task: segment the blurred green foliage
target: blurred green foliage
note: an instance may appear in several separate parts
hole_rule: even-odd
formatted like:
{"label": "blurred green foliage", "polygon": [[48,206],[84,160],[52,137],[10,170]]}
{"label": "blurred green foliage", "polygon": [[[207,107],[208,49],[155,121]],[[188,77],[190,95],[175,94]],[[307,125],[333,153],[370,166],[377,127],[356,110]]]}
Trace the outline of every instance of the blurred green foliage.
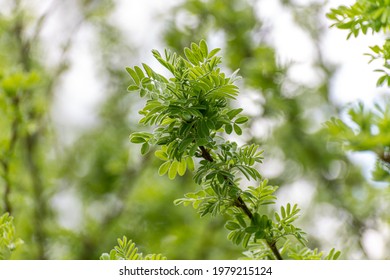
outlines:
{"label": "blurred green foliage", "polygon": [[[151,156],[140,157],[138,149],[127,140],[130,133],[140,130],[135,116],[140,107],[136,97],[126,92],[129,77],[123,67],[139,63],[140,53],[131,33],[125,32],[113,19],[119,2],[114,0],[76,1],[55,1],[42,13],[23,0],[5,0],[0,15],[0,169],[0,214],[7,212],[13,217],[16,235],[25,242],[6,257],[17,259],[96,259],[115,245],[117,238],[125,235],[137,243],[142,252],[160,252],[169,259],[234,259],[242,257],[241,250],[226,241],[225,217],[200,217],[190,209],[174,206],[173,201],[196,189],[189,172],[173,181],[156,173],[162,161]],[[232,0],[186,0],[156,19],[156,25],[167,27],[156,41],[180,53],[187,46],[204,38],[215,47],[221,47],[227,74],[238,68],[243,79],[239,84],[241,94],[257,109],[247,123],[248,130],[241,135],[246,142],[259,144],[266,159],[271,159],[278,164],[269,168],[279,170],[268,176],[270,185],[279,185],[276,195],[302,193],[310,199],[297,223],[308,232],[309,247],[328,251],[333,245],[343,252],[341,258],[370,258],[364,243],[365,233],[370,230],[380,232],[390,221],[387,188],[378,188],[363,176],[360,168],[354,165],[341,147],[329,141],[329,131],[322,124],[341,111],[330,97],[330,84],[337,68],[325,60],[321,43],[329,24],[318,19],[327,13],[321,3],[298,5],[289,0],[277,1],[283,12],[291,15],[292,24],[308,37],[314,50],[314,57],[309,63],[313,73],[317,73],[315,82],[308,84],[290,77],[298,61],[280,62],[277,49],[271,40],[273,33],[272,24],[260,14],[258,5],[268,1]],[[52,121],[55,102],[61,94],[62,81],[73,65],[72,52],[78,52],[77,37],[87,30],[91,35],[91,53],[104,97],[96,112],[96,123],[81,130],[70,131]],[[43,31],[57,18],[66,15],[68,21],[61,36],[61,44],[50,43],[60,56],[48,62]],[[351,127],[353,134],[340,134],[343,141],[377,134],[386,106],[379,105],[381,109],[371,113],[369,129]],[[377,154],[379,166],[385,166],[382,159],[388,156],[388,149],[370,140],[367,149]],[[340,221],[325,237],[318,228],[327,217]],[[373,49],[375,57],[386,57],[385,46]],[[386,169],[374,171],[375,178],[384,181]],[[318,251],[297,252],[317,259]],[[363,14],[364,23],[375,24],[367,14]],[[64,140],[68,134],[76,135],[70,143]],[[349,21],[348,16],[336,15],[343,21]],[[382,1],[365,1],[373,5]],[[268,161],[262,167],[270,166]]]}
{"label": "blurred green foliage", "polygon": [[13,217],[9,216],[9,214],[7,213],[0,216],[0,260],[2,260],[9,259],[11,255],[12,251],[13,251],[19,246],[23,243],[23,241],[15,236],[15,228],[13,222]]}
{"label": "blurred green foliage", "polygon": [[[336,141],[340,141],[347,149],[355,151],[366,151],[375,152],[377,159],[375,168],[372,172],[373,179],[377,181],[390,182],[390,135],[389,131],[390,125],[390,99],[387,97],[374,105],[374,109],[368,109],[361,103],[348,111],[349,119],[353,124],[347,124],[336,117],[327,123],[330,133]],[[369,27],[374,32],[387,32],[389,28],[390,16],[390,1],[377,1],[361,0],[350,6],[341,6],[334,8],[327,15],[330,20],[337,22],[332,25],[338,28],[349,30],[348,38],[352,34],[358,37],[360,29],[365,36]],[[390,68],[389,60],[390,56],[389,47],[389,40],[385,39],[382,47],[377,45],[369,47],[374,54],[368,54],[371,58],[371,62],[375,60],[382,61],[384,69],[374,70],[383,74],[377,81],[377,86],[383,85],[389,87],[390,83],[390,75],[387,73]]]}

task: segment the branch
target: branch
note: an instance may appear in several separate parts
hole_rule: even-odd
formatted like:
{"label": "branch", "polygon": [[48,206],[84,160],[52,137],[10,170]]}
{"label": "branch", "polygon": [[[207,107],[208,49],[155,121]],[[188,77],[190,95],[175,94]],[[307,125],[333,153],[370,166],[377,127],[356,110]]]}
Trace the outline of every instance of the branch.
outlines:
{"label": "branch", "polygon": [[276,241],[272,242],[267,241],[267,244],[275,256],[277,260],[283,260],[283,258],[280,253],[276,245]]}
{"label": "branch", "polygon": [[[241,196],[238,196],[233,204],[237,207],[243,210],[243,212],[251,219],[249,220],[253,220],[254,216],[253,214],[247,206]],[[275,256],[277,260],[283,260],[283,258],[278,250],[277,245],[276,247],[276,242],[271,242],[267,240],[266,239],[267,244]],[[203,146],[199,146],[199,147],[201,151],[201,156],[206,160],[210,162],[213,162],[214,160],[209,151]]]}

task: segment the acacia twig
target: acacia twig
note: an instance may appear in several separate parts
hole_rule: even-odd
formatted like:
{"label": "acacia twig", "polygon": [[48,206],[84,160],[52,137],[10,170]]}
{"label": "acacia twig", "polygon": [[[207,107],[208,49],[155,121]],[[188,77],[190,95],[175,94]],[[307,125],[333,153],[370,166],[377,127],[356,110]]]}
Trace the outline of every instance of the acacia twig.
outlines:
{"label": "acacia twig", "polygon": [[[234,202],[234,205],[239,208],[252,220],[254,219],[254,215],[253,214],[247,206],[241,196],[238,196]],[[280,253],[276,245],[276,241],[272,242],[266,240],[267,244],[275,256],[277,260],[283,260],[283,258]],[[208,150],[203,146],[199,146],[199,147],[201,151],[201,156],[206,160],[210,162],[214,162],[214,160],[212,156]]]}

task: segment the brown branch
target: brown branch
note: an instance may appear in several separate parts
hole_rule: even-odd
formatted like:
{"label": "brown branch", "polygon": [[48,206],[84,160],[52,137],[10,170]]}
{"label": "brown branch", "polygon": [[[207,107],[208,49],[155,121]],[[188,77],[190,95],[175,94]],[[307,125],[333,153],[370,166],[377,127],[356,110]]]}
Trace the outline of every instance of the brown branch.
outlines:
{"label": "brown branch", "polygon": [[267,241],[267,244],[275,256],[277,260],[283,260],[283,258],[280,253],[276,245],[276,242],[271,242]]}

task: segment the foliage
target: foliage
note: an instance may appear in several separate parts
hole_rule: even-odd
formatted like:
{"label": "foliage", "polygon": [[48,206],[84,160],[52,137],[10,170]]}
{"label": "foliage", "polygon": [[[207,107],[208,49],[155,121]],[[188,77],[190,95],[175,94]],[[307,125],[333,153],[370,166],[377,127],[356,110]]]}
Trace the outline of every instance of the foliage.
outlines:
{"label": "foliage", "polygon": [[[251,114],[243,138],[245,142],[259,144],[265,151],[264,165],[259,166],[259,170],[269,179],[270,184],[281,186],[277,191],[278,197],[290,197],[302,207],[304,214],[296,223],[307,232],[307,237],[312,247],[331,248],[337,242],[337,246],[343,253],[343,258],[370,258],[369,246],[365,246],[365,233],[368,228],[381,231],[379,227],[373,226],[372,221],[382,221],[384,212],[379,213],[377,205],[388,205],[385,201],[386,194],[370,185],[356,161],[336,145],[329,143],[329,134],[322,124],[340,113],[341,109],[332,92],[339,65],[326,59],[329,54],[323,43],[329,31],[329,23],[321,20],[328,11],[324,5],[324,1],[279,1],[274,12],[262,12],[268,9],[268,1],[257,1],[255,5],[251,0],[230,0],[223,2],[216,0],[188,0],[177,5],[173,10],[166,25],[165,41],[168,46],[181,54],[184,47],[203,38],[208,38],[209,43],[215,46],[222,46],[225,70],[231,72],[240,67],[240,95],[234,104],[245,104],[245,114]],[[329,227],[326,235],[321,229],[323,219],[332,220],[334,228]],[[302,35],[307,45],[295,44]],[[280,28],[291,31],[288,36],[279,33]],[[183,14],[191,20],[182,21]],[[329,212],[328,206],[334,211]]]}
{"label": "foliage", "polygon": [[24,242],[19,238],[17,238],[15,234],[15,227],[13,222],[13,218],[11,215],[10,217],[8,213],[6,213],[1,216],[0,217],[0,260],[2,260],[9,259],[13,251],[18,247]]}
{"label": "foliage", "polygon": [[334,140],[340,142],[346,150],[357,151],[373,151],[377,156],[377,161],[375,169],[373,171],[373,180],[390,182],[390,136],[388,132],[390,125],[390,112],[389,101],[384,105],[376,104],[375,111],[365,109],[363,104],[360,103],[348,111],[350,119],[353,123],[349,125],[339,119],[333,118],[325,124]]}
{"label": "foliage", "polygon": [[331,9],[331,12],[327,14],[328,18],[336,22],[332,25],[340,29],[345,29],[349,30],[348,38],[353,34],[356,38],[360,33],[367,34],[369,29],[373,32],[386,31],[390,29],[390,1],[386,0],[359,0],[350,6],[341,6]]}
{"label": "foliage", "polygon": [[[235,99],[238,93],[238,88],[235,84],[237,70],[229,78],[220,70],[221,57],[216,56],[219,49],[210,50],[203,39],[199,44],[192,43],[190,48],[184,48],[185,58],[166,50],[164,59],[156,49],[153,53],[154,57],[171,72],[172,78],[167,78],[155,72],[147,65],[143,63],[143,71],[140,67],[126,68],[133,81],[127,90],[136,90],[147,99],[146,105],[139,113],[144,116],[139,123],[155,127],[153,132],[135,132],[129,137],[132,143],[142,144],[141,153],[146,154],[151,146],[157,145],[162,147],[155,152],[156,156],[164,161],[159,170],[160,175],[167,173],[170,179],[175,179],[177,172],[180,176],[185,173],[187,166],[193,169],[195,158],[199,165],[194,174],[194,180],[202,189],[194,193],[186,194],[184,198],[176,200],[175,204],[193,205],[203,217],[208,214],[215,216],[227,214],[229,218],[225,226],[230,232],[227,237],[235,244],[242,244],[245,249],[262,241],[269,246],[262,251],[264,259],[282,259],[278,246],[283,246],[289,236],[293,236],[302,246],[306,246],[305,233],[292,223],[298,218],[299,209],[297,205],[283,207],[272,215],[266,215],[263,206],[274,203],[276,198],[274,194],[276,187],[268,186],[268,183],[255,168],[255,163],[261,163],[263,158],[258,145],[245,145],[240,147],[234,142],[224,140],[223,133],[229,134],[234,130],[237,135],[243,134],[240,126],[249,119],[240,115],[241,109],[229,109],[228,100]],[[249,181],[260,181],[259,187],[249,187],[246,191],[239,187],[239,181],[244,177]],[[285,256],[290,257],[290,253],[286,251]]]}
{"label": "foliage", "polygon": [[[18,236],[26,243],[5,257],[15,259],[97,259],[120,233],[142,243],[142,251],[163,252],[170,259],[235,259],[243,248],[226,241],[226,220],[239,225],[231,240],[241,242],[240,229],[239,206],[224,207],[224,202],[199,200],[205,188],[213,189],[203,181],[200,189],[192,179],[193,172],[201,167],[198,149],[193,157],[185,156],[183,160],[168,158],[166,146],[156,151],[152,144],[144,145],[143,153],[150,149],[158,158],[149,153],[139,158],[137,149],[126,140],[130,132],[140,131],[135,115],[140,106],[138,96],[125,93],[128,78],[122,63],[136,64],[143,60],[151,35],[134,37],[117,19],[118,0],[73,1],[44,1],[4,0],[0,15],[0,213],[10,212]],[[270,1],[232,0],[180,0],[172,10],[166,5],[162,15],[154,16],[156,6],[149,6],[155,25],[165,28],[152,43],[166,46],[185,57],[183,48],[206,37],[212,47],[221,46],[224,61],[223,72],[232,73],[240,67],[240,94],[229,102],[235,107],[245,107],[228,124],[224,124],[216,135],[217,149],[208,151],[213,155],[212,171],[203,167],[204,176],[221,177],[221,169],[231,169],[240,180],[240,193],[249,210],[260,215],[255,224],[268,230],[264,215],[273,222],[271,227],[284,226],[277,221],[275,211],[283,221],[281,205],[275,210],[263,203],[276,201],[270,198],[255,205],[256,200],[245,194],[252,189],[262,190],[264,196],[290,197],[290,212],[297,201],[304,214],[289,225],[306,230],[309,247],[328,248],[335,245],[343,251],[343,258],[373,258],[365,241],[367,231],[381,232],[389,219],[388,189],[372,187],[342,149],[328,141],[328,131],[320,129],[323,122],[340,111],[330,93],[331,84],[338,66],[327,61],[322,43],[328,29],[327,23],[323,22],[324,5],[318,1],[278,1],[280,14],[271,18],[262,12]],[[293,235],[286,235],[285,240],[279,240],[276,244],[283,258],[315,258],[320,252],[302,246]],[[313,51],[304,56],[304,61],[280,58],[280,49],[296,52],[294,29],[304,35]],[[256,239],[253,233],[245,252],[246,257],[257,259],[272,257],[266,239]],[[388,81],[386,64],[389,43],[371,49],[371,58],[384,64],[381,83],[386,88]],[[78,100],[62,101],[91,94],[101,97],[91,110],[81,111]],[[240,155],[245,149],[260,152],[264,148],[264,164],[247,162]],[[188,208],[174,207],[171,202],[184,194],[175,203],[194,204],[198,211],[213,211],[199,220],[199,214]],[[283,36],[284,45],[280,45],[275,27],[286,20],[290,36]],[[369,143],[378,157],[378,165],[386,167],[381,157],[386,156],[385,150],[377,143]],[[329,218],[341,225],[323,232],[322,219]],[[360,135],[359,126],[343,119],[356,136],[348,134],[353,142]],[[72,80],[73,75],[89,58],[92,65],[78,74],[82,82]],[[340,133],[331,137],[353,150],[353,144]],[[370,125],[372,138],[379,139],[377,120]],[[241,131],[240,143],[251,143],[241,146],[231,142],[224,146],[225,139],[235,140]],[[230,165],[218,164],[223,153],[232,161]],[[388,174],[383,167],[375,177],[384,181]],[[247,181],[257,171],[266,178]],[[310,77],[299,70],[302,65],[310,67]],[[372,109],[373,119],[382,118],[379,110]],[[240,213],[249,228],[252,223],[246,214]],[[239,122],[246,120],[242,113],[250,115],[243,128]],[[266,190],[258,187],[265,182]],[[65,22],[57,20],[65,17],[69,20]],[[208,196],[217,196],[214,190]],[[86,118],[78,119],[79,113]]]}
{"label": "foliage", "polygon": [[[384,0],[379,1],[373,0],[360,0],[350,6],[341,6],[331,9],[331,12],[327,14],[328,18],[336,22],[332,25],[340,29],[344,29],[349,30],[348,38],[353,34],[356,38],[360,33],[367,34],[368,29],[375,33],[383,32],[386,33],[390,27],[390,1]],[[389,62],[390,56],[390,42],[387,38],[382,46],[375,45],[370,47],[373,53],[366,54],[371,57],[371,61],[378,60],[383,60],[383,68],[375,70],[383,75],[377,80],[377,86],[384,85],[390,86],[390,79],[389,72],[390,66]]]}
{"label": "foliage", "polygon": [[[196,214],[189,211],[179,211],[166,205],[181,194],[179,188],[163,189],[161,178],[150,171],[155,169],[158,163],[153,157],[139,158],[127,139],[129,132],[134,131],[137,121],[131,116],[137,105],[137,100],[123,91],[127,82],[127,75],[123,68],[123,61],[136,60],[141,51],[111,18],[117,1],[108,0],[60,2],[54,1],[50,4],[5,0],[0,13],[0,125],[0,212],[9,212],[15,219],[15,229],[26,244],[11,255],[12,259],[97,259],[118,235],[118,231],[142,242],[145,250],[162,251],[172,259],[210,259],[233,258],[237,255],[237,249],[220,241],[224,231],[223,227],[214,228],[223,219],[199,220]],[[72,108],[71,115],[66,114],[67,106],[62,97],[69,101],[70,69],[77,69],[78,63],[72,54],[79,54],[79,32],[91,33],[93,38],[82,36],[94,67],[82,74],[100,77],[99,81],[88,81],[88,77],[83,77],[83,85],[95,84],[98,89],[77,87],[71,90],[78,96],[84,96],[86,90],[101,95],[102,101],[88,113],[87,119],[72,121],[76,117]],[[190,190],[193,184],[189,176],[183,176],[180,181],[173,182],[173,186],[183,185]],[[45,43],[47,32],[62,33],[56,42]],[[58,22],[48,31],[46,27],[65,15],[73,15],[68,22]],[[79,102],[71,99],[70,107],[77,107]],[[196,223],[196,227],[189,231],[190,225]],[[211,248],[204,252],[203,245]]]}
{"label": "foliage", "polygon": [[100,258],[102,260],[167,260],[165,259],[167,258],[160,254],[149,254],[144,257],[142,253],[139,253],[135,243],[131,240],[127,240],[127,238],[125,235],[122,239],[117,239],[118,245],[113,248],[108,255],[108,253],[103,253]]}
{"label": "foliage", "polygon": [[[386,182],[390,182],[390,138],[389,130],[390,126],[390,103],[388,98],[384,98],[383,102],[375,104],[374,109],[367,110],[361,102],[347,112],[352,123],[350,126],[338,118],[334,118],[326,123],[328,129],[333,138],[337,141],[341,142],[346,149],[354,151],[370,151],[375,153],[377,157],[376,166],[372,173],[374,180]],[[336,9],[332,9],[328,16],[331,20],[336,21],[335,26],[341,29],[347,29],[356,36],[358,36],[360,30],[366,35],[367,28],[371,28],[373,32],[386,31],[389,29],[390,17],[390,1],[385,0],[381,1],[362,0],[349,7],[341,6]],[[385,40],[383,47],[375,46],[370,47],[374,54],[369,54],[373,60],[383,60],[383,65],[386,70],[375,70],[384,74],[377,80],[377,86],[383,85],[390,86],[390,75],[386,72],[390,67],[389,61],[390,57],[389,41]]]}

